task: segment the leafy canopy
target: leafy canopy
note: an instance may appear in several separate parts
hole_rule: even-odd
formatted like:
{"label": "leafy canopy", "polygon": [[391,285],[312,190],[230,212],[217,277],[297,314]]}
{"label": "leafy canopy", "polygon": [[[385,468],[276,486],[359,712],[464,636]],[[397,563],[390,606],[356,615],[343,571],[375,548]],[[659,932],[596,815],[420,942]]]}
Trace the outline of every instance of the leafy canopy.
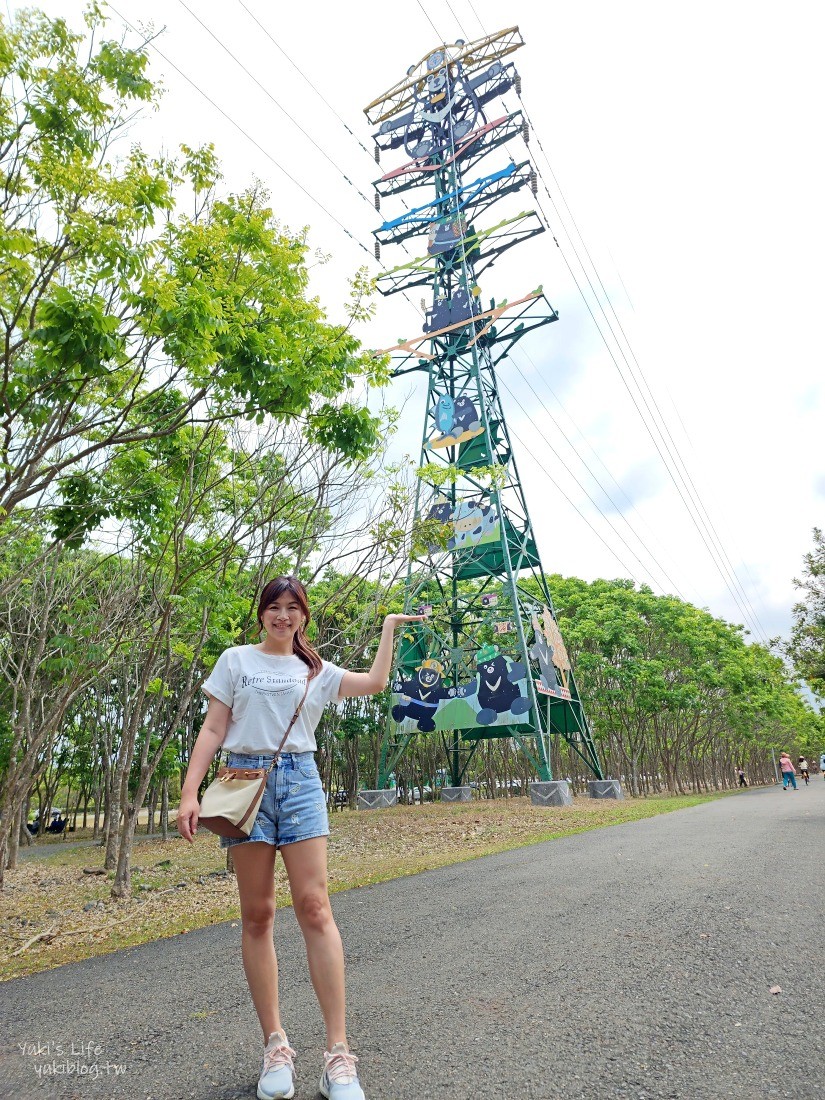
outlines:
{"label": "leafy canopy", "polygon": [[361,349],[349,328],[368,309],[366,276],[358,273],[343,324],[330,323],[319,301],[309,295],[305,239],[279,224],[259,184],[238,195],[217,195],[220,171],[213,149],[183,146],[178,156],[151,156],[137,145],[114,154],[134,111],[155,103],[159,94],[148,78],[146,49],[107,38],[101,9],[92,5],[83,32],[71,31],[65,21],[27,10],[0,24],[0,199],[4,214],[0,240],[0,328],[5,336],[0,399],[0,516],[6,517],[22,503],[53,506],[55,534],[77,538],[68,516],[80,514],[87,530],[109,513],[94,489],[98,474],[120,449],[175,434],[183,424],[245,419],[261,424],[266,417],[302,425],[308,439],[358,462],[371,453],[379,437],[379,424],[354,396],[357,383],[379,384],[386,379],[386,366]]}

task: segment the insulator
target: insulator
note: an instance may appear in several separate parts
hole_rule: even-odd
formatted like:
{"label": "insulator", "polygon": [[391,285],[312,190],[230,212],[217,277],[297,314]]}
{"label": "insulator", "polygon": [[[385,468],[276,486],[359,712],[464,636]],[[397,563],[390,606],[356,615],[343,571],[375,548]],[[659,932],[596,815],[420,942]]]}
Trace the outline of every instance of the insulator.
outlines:
{"label": "insulator", "polygon": [[522,138],[527,145],[529,142],[530,129],[527,120],[523,120],[521,130]]}
{"label": "insulator", "polygon": [[381,198],[380,193],[376,192],[374,198],[374,203],[376,211],[380,211],[381,205]]}
{"label": "insulator", "polygon": [[380,261],[381,257],[381,249],[380,242],[376,240],[374,244],[374,253],[376,261]]}
{"label": "insulator", "polygon": [[516,73],[514,83],[516,94],[520,97],[522,89],[522,84],[521,75],[518,73]]}
{"label": "insulator", "polygon": [[374,155],[376,163],[380,163],[380,155],[381,151],[379,145],[376,143],[374,147]]}
{"label": "insulator", "polygon": [[534,196],[537,195],[538,187],[538,180],[537,173],[535,169],[531,169],[529,180],[530,180],[530,188]]}

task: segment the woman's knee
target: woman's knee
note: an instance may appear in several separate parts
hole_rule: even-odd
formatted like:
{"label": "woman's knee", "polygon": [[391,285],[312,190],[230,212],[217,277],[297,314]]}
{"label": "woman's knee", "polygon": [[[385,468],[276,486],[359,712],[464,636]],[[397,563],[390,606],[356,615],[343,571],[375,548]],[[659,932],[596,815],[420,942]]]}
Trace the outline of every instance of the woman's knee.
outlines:
{"label": "woman's knee", "polygon": [[323,932],[334,923],[328,896],[325,891],[314,891],[303,895],[294,901],[297,919],[304,930],[318,932]]}
{"label": "woman's knee", "polygon": [[275,911],[275,905],[264,902],[258,902],[242,908],[241,918],[243,931],[254,936],[271,936],[274,923]]}

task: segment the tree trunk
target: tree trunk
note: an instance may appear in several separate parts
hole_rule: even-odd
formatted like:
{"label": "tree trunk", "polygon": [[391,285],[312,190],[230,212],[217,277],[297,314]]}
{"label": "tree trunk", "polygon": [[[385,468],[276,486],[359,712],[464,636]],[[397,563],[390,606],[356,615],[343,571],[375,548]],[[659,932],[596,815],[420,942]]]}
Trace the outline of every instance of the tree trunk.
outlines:
{"label": "tree trunk", "polygon": [[159,794],[157,784],[153,784],[149,792],[146,834],[151,835],[154,830],[154,820],[156,811],[158,795]]}
{"label": "tree trunk", "polygon": [[130,896],[131,892],[131,864],[132,842],[137,822],[138,813],[136,800],[134,808],[123,815],[123,820],[119,835],[116,839],[119,843],[117,851],[117,864],[115,878],[111,890],[111,897],[122,898]]}
{"label": "tree trunk", "polygon": [[8,870],[16,870],[19,845],[22,811],[22,806],[19,802],[13,811],[12,818],[11,828],[9,836],[9,846],[7,864]]}
{"label": "tree trunk", "polygon": [[168,816],[169,806],[168,787],[169,781],[168,776],[164,776],[162,781],[161,800],[161,826],[162,838],[164,842],[168,840]]}
{"label": "tree trunk", "polygon": [[634,798],[640,797],[639,776],[639,763],[638,754],[635,750],[632,754],[630,762],[631,766],[631,784],[632,794]]}

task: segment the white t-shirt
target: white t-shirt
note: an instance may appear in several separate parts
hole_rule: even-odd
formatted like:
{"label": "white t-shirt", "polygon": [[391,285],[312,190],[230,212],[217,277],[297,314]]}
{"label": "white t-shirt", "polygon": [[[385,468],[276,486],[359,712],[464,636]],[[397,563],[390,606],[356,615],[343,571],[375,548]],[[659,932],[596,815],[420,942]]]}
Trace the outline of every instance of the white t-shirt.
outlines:
{"label": "white t-shirt", "polygon": [[[236,752],[275,752],[303,695],[309,668],[299,657],[267,654],[250,644],[227,649],[221,654],[203,687],[204,692],[229,706],[232,713],[222,748]],[[316,750],[315,732],[325,704],[336,699],[345,670],[324,660],[322,669],[311,681],[300,716],[293,726],[282,751],[295,753]]]}

